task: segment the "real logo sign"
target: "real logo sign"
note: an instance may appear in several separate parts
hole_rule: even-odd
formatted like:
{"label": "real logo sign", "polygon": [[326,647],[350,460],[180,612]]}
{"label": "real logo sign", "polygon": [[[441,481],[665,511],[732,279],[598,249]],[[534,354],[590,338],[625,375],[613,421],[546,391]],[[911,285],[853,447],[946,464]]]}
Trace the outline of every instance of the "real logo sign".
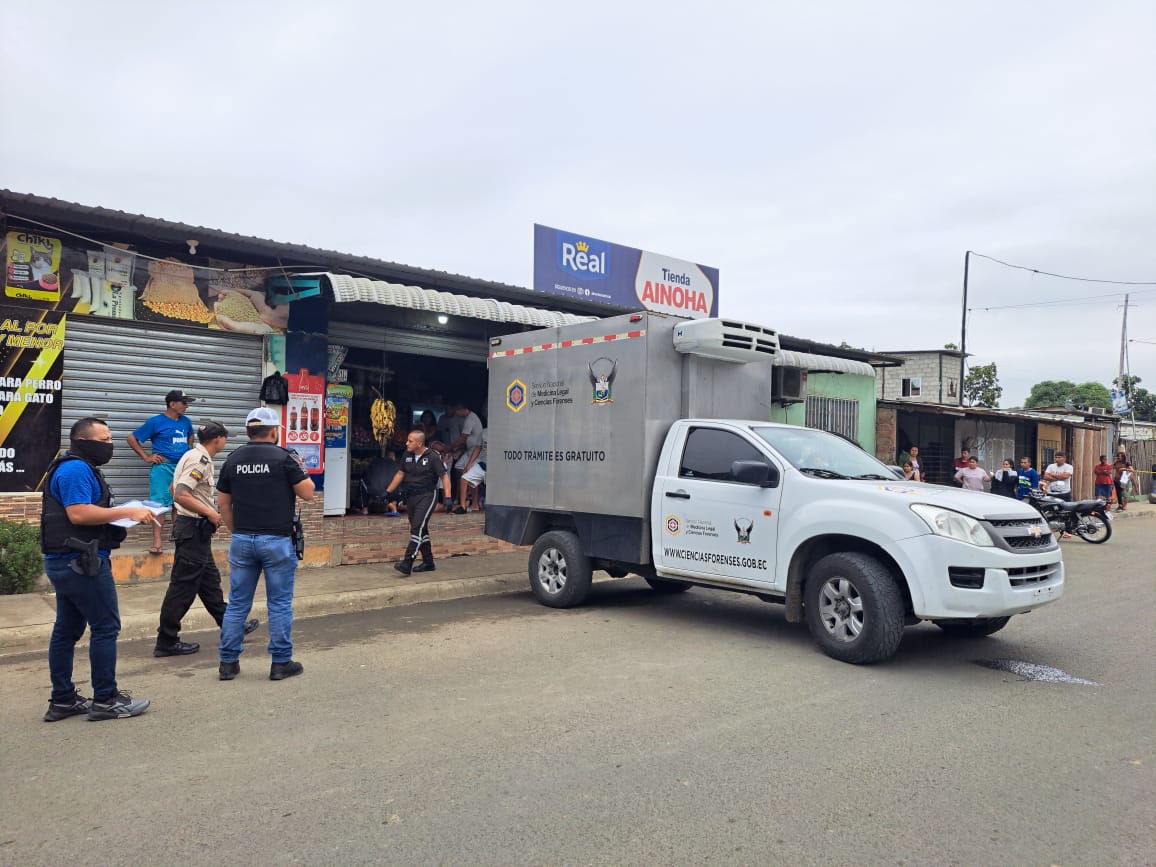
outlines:
{"label": "real logo sign", "polygon": [[609,267],[609,245],[605,243],[558,233],[558,264],[560,268],[582,278],[591,279],[606,279]]}

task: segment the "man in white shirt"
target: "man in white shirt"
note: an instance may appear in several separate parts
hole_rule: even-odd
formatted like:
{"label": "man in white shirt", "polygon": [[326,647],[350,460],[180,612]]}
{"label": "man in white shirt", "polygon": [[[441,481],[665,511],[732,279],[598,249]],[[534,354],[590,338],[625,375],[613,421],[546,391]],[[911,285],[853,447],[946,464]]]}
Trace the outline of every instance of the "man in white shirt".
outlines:
{"label": "man in white shirt", "polygon": [[464,514],[468,508],[467,504],[470,492],[474,491],[474,511],[481,511],[481,501],[479,487],[484,483],[486,475],[486,453],[488,442],[488,431],[484,428],[481,433],[480,442],[462,457],[465,459],[459,484],[459,505],[453,510],[457,514]]}
{"label": "man in white shirt", "polygon": [[[460,491],[465,491],[461,481],[464,471],[477,460],[476,453],[481,448],[484,429],[479,416],[463,404],[455,404],[455,411],[461,422],[460,432],[455,440],[449,444],[451,451],[458,456],[454,464],[454,475]],[[457,514],[462,514],[466,512],[463,492],[459,504],[453,511]]]}
{"label": "man in white shirt", "polygon": [[1047,483],[1047,495],[1066,501],[1071,501],[1072,497],[1071,490],[1071,482],[1074,472],[1074,467],[1066,461],[1065,452],[1057,451],[1054,457],[1054,462],[1048,465],[1044,474],[1044,479]]}

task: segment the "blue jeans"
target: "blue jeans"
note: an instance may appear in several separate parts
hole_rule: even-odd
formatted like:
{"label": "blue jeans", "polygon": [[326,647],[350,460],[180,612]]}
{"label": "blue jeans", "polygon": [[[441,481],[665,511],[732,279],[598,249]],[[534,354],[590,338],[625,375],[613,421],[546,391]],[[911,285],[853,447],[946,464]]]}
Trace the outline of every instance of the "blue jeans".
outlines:
{"label": "blue jeans", "polygon": [[221,662],[236,662],[241,654],[245,622],[251,610],[258,580],[264,570],[270,640],[267,648],[274,663],[291,661],[293,648],[291,636],[293,615],[292,606],[297,560],[291,539],[285,536],[250,534],[233,534],[228,555],[230,569],[230,593],[222,625],[219,654]]}
{"label": "blue jeans", "polygon": [[116,589],[109,558],[101,557],[100,573],[94,577],[80,576],[69,567],[72,558],[44,558],[44,569],[56,592],[56,618],[49,644],[48,657],[54,701],[67,701],[77,693],[72,677],[76,643],[83,636],[86,626],[90,629],[89,659],[93,697],[99,700],[109,699],[117,690],[116,676],[117,640],[121,626]]}

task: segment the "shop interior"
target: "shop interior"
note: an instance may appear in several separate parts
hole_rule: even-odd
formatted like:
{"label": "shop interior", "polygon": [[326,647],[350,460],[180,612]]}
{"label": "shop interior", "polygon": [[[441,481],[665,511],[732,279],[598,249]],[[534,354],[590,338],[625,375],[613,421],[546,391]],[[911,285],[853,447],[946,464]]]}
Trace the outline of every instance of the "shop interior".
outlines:
{"label": "shop interior", "polygon": [[[353,390],[350,418],[350,513],[384,513],[390,510],[387,504],[373,495],[383,479],[391,479],[397,467],[394,461],[403,455],[407,434],[420,424],[423,413],[430,411],[436,421],[446,411],[446,401],[457,398],[485,420],[488,373],[486,363],[363,348],[350,347],[341,365],[346,382]],[[379,398],[392,402],[396,409],[393,437],[388,444],[383,445],[374,440],[371,410],[374,400]]]}

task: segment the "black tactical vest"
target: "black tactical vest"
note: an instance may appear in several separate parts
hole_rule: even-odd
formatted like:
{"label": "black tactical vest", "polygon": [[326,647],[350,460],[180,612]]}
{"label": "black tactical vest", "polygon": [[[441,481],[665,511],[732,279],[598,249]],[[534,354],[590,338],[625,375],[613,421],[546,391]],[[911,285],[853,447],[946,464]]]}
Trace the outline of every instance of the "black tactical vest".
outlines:
{"label": "black tactical vest", "polygon": [[[66,510],[51,494],[51,483],[60,465],[69,460],[84,460],[77,456],[66,453],[53,461],[46,474],[42,500],[42,513],[40,525],[41,549],[43,553],[75,553],[68,546],[66,540],[71,538],[86,542],[97,539],[99,548],[109,550],[117,548],[127,535],[127,529],[109,524],[91,525],[75,525],[69,521]],[[95,505],[107,508],[112,505],[112,493],[100,470],[84,462],[95,476],[100,486],[100,500]]]}

